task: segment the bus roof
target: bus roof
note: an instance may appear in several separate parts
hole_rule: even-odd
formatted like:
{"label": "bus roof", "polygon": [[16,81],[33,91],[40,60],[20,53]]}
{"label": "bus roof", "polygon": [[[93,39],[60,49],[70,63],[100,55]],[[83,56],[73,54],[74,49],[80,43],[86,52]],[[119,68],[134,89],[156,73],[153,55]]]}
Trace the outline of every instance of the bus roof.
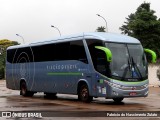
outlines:
{"label": "bus roof", "polygon": [[93,32],[95,33],[87,33],[85,34],[84,32],[84,35],[86,39],[88,38],[99,39],[107,42],[111,42],[126,43],[140,43],[140,41],[135,38],[125,35],[113,33],[98,32]]}
{"label": "bus roof", "polygon": [[138,44],[136,43],[140,44],[140,41],[135,38],[128,36],[120,34],[113,33],[97,32],[86,32],[88,33],[83,33],[74,35],[64,36],[53,39],[40,41],[27,44],[18,45],[9,47],[9,49],[16,48],[20,48],[22,47],[33,46],[46,44],[55,43],[69,41],[79,40],[84,38],[85,39],[95,39],[102,40],[108,42],[124,43],[134,43]]}

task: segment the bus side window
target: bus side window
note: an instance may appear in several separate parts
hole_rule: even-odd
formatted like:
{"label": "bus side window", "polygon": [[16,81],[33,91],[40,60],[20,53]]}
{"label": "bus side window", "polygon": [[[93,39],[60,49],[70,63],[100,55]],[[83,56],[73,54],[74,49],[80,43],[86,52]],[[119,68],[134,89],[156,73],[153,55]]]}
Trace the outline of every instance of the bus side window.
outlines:
{"label": "bus side window", "polygon": [[55,44],[55,61],[68,60],[69,58],[69,53],[70,47],[69,49],[70,43],[69,42],[65,42],[63,43],[59,43]]}
{"label": "bus side window", "polygon": [[96,53],[95,58],[96,58],[94,62],[95,62],[95,69],[102,74],[107,76],[110,77],[111,73],[109,65],[111,63],[107,62],[107,61],[105,52],[100,50],[96,49]]}
{"label": "bus side window", "polygon": [[85,63],[89,63],[88,62],[86,54],[84,47],[83,42],[82,40],[77,40],[79,41],[74,41],[70,42],[70,59],[73,60],[77,60]]}

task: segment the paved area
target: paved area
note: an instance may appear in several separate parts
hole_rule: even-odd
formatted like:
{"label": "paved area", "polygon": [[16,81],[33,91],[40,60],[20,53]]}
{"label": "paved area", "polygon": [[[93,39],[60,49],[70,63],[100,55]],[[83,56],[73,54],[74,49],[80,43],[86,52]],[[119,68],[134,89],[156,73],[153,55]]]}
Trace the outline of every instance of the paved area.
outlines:
{"label": "paved area", "polygon": [[[57,95],[57,99],[48,99],[44,98],[44,94],[42,93],[38,93],[36,94],[32,97],[23,97],[19,95],[19,91],[11,90],[6,88],[5,81],[6,80],[0,80],[0,109],[1,113],[5,111],[14,112],[21,112],[25,115],[29,112],[36,112],[38,116],[38,112],[46,116],[41,118],[40,115],[36,118],[2,118],[1,116],[0,120],[3,119],[9,119],[7,120],[13,119],[17,120],[26,119],[47,119],[45,120],[56,119],[60,120],[63,119],[68,119],[68,120],[72,119],[77,120],[81,119],[85,119],[89,120],[90,119],[94,120],[94,119],[98,120],[115,119],[113,120],[120,119],[127,119],[131,120],[133,119],[140,120],[138,119],[156,120],[160,120],[160,118],[151,116],[152,117],[104,117],[105,114],[114,112],[134,112],[139,113],[144,112],[147,114],[149,114],[145,112],[155,112],[160,111],[160,88],[158,87],[150,87],[149,94],[149,96],[145,98],[127,98],[123,100],[124,101],[118,104],[114,102],[110,99],[98,98],[94,98],[93,102],[91,103],[83,103],[77,100],[77,96],[73,95],[69,95],[59,94]],[[75,116],[79,116],[73,118],[72,115]],[[57,116],[55,117],[53,119],[53,116]]]}

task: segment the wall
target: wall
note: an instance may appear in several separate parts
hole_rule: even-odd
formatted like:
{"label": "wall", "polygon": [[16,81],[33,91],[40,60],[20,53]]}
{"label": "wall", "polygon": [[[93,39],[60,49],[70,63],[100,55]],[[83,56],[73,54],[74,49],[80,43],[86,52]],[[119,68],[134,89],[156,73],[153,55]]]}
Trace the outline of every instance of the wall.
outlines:
{"label": "wall", "polygon": [[156,87],[160,86],[160,82],[157,77],[157,70],[159,66],[155,65],[149,65],[148,69],[149,75],[149,85],[152,86]]}

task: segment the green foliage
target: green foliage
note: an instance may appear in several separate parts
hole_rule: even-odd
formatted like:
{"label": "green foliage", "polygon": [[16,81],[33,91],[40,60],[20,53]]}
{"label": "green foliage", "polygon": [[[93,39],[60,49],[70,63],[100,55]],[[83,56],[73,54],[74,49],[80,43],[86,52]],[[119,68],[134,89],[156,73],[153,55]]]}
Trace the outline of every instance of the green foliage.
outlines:
{"label": "green foliage", "polygon": [[95,30],[98,32],[106,32],[105,29],[107,29],[103,26],[99,27]]}
{"label": "green foliage", "polygon": [[4,73],[5,69],[5,65],[6,55],[6,51],[7,47],[15,45],[18,45],[19,43],[15,41],[12,41],[5,39],[1,40],[0,41],[0,79],[4,78],[5,73],[4,75],[5,71]]}
{"label": "green foliage", "polygon": [[138,7],[136,12],[135,13],[131,13],[126,19],[127,20],[124,25],[121,26],[120,29],[121,30],[123,34],[127,34],[128,35],[136,38],[140,40],[144,48],[148,48],[156,52],[156,53],[159,59],[160,57],[160,18],[159,20],[155,14],[154,16],[155,12],[155,11],[150,9],[150,3],[143,2],[139,7]]}

